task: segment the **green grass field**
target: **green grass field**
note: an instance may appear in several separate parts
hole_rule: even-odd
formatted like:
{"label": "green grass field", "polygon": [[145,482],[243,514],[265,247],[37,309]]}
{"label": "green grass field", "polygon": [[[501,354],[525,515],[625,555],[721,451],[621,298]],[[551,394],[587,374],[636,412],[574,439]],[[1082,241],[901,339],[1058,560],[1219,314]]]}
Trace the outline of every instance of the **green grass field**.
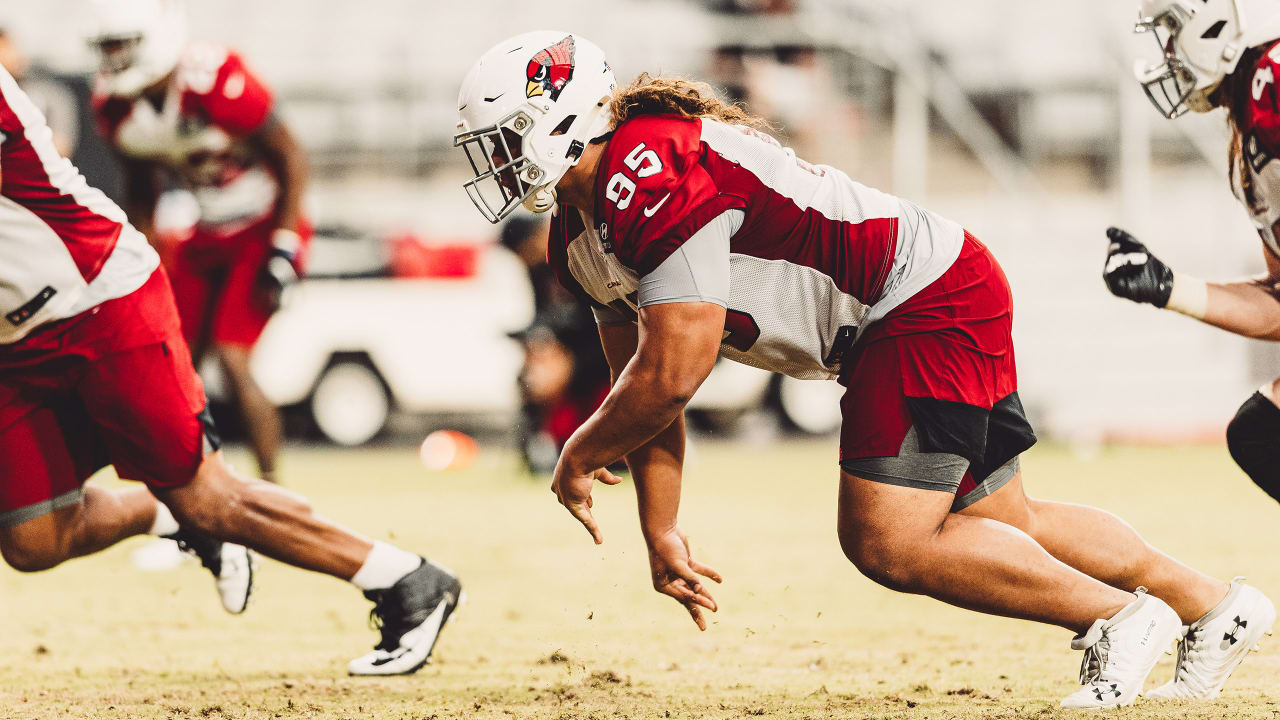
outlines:
{"label": "green grass field", "polygon": [[[789,442],[760,448],[701,443],[689,461],[682,522],[699,556],[727,578],[716,594],[722,609],[707,632],[699,634],[681,607],[649,589],[646,559],[634,516],[634,497],[629,486],[597,489],[595,507],[607,541],[599,548],[555,502],[545,482],[523,479],[506,453],[484,453],[471,471],[433,474],[422,469],[412,448],[353,451],[294,449],[287,456],[285,480],[333,518],[437,558],[459,572],[471,597],[437,647],[434,662],[413,677],[379,680],[347,678],[344,663],[373,644],[364,598],[344,584],[267,562],[249,613],[235,618],[222,613],[207,577],[196,565],[157,575],[135,571],[127,554],[140,540],[49,572],[25,576],[0,568],[0,718],[547,718],[1055,718],[1074,714],[1056,709],[1056,699],[1074,689],[1079,659],[1063,630],[971,614],[924,598],[893,594],[862,578],[840,553],[834,534],[835,450],[831,442]],[[1086,460],[1054,447],[1033,451],[1023,463],[1030,493],[1088,502],[1119,512],[1159,546],[1220,577],[1245,574],[1274,597],[1280,596],[1280,509],[1238,472],[1221,447],[1112,449]],[[1265,644],[1236,674],[1219,703],[1193,709],[1146,701],[1106,717],[1280,718],[1280,643]],[[1158,667],[1151,683],[1168,676],[1171,658]]]}

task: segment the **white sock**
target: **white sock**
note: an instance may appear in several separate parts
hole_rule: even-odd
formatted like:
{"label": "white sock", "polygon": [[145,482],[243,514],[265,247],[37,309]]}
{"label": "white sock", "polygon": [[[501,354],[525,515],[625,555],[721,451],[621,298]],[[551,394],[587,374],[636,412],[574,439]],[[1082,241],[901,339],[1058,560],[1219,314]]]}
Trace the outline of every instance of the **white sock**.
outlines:
{"label": "white sock", "polygon": [[157,502],[156,505],[155,518],[151,527],[146,533],[157,536],[165,536],[179,532],[180,526],[168,508],[163,503]]}
{"label": "white sock", "polygon": [[406,575],[418,568],[423,562],[419,556],[381,541],[374,541],[373,546],[361,567],[350,581],[362,590],[382,590],[390,587]]}

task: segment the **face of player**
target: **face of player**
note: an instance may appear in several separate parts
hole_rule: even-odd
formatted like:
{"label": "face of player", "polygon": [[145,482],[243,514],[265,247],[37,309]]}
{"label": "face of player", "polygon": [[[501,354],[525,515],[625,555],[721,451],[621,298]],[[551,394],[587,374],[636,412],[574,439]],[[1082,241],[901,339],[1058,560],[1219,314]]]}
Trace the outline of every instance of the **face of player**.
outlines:
{"label": "face of player", "polygon": [[108,75],[121,73],[129,69],[136,61],[137,51],[141,38],[107,39],[94,44],[99,57],[99,70]]}
{"label": "face of player", "polygon": [[[501,167],[522,156],[522,138],[512,130],[504,128],[502,132],[503,142],[490,141],[490,155],[495,167]],[[517,180],[513,169],[507,169],[497,174],[497,179],[504,189],[513,194],[520,194],[520,186]]]}

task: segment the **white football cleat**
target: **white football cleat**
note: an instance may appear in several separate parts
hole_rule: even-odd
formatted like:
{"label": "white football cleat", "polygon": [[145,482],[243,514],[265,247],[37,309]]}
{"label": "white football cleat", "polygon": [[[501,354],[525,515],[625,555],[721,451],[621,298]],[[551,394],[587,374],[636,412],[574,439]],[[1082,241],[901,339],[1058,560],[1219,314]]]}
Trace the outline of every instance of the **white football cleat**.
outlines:
{"label": "white football cleat", "polygon": [[1190,625],[1182,628],[1183,635],[1178,642],[1178,656],[1173,680],[1146,694],[1151,698],[1197,701],[1210,701],[1216,699],[1233,670],[1242,662],[1249,652],[1256,649],[1263,636],[1271,634],[1277,611],[1272,602],[1255,587],[1245,584],[1242,576],[1232,581],[1228,595],[1207,614]]}
{"label": "white football cleat", "polygon": [[1144,682],[1162,655],[1181,633],[1181,621],[1176,613],[1163,601],[1148,594],[1145,588],[1138,588],[1136,599],[1109,620],[1097,620],[1084,635],[1072,639],[1072,649],[1085,651],[1079,677],[1083,688],[1063,699],[1061,703],[1063,708],[1098,709],[1130,705],[1141,692]]}
{"label": "white football cleat", "polygon": [[243,546],[231,543],[223,543],[220,554],[221,567],[215,577],[215,584],[225,611],[234,614],[242,614],[247,607],[252,593],[257,566],[257,558],[255,554]]}
{"label": "white football cleat", "polygon": [[428,662],[441,632],[465,597],[457,576],[444,567],[423,559],[419,567],[402,578],[389,588],[364,592],[365,596],[376,603],[370,616],[381,633],[381,639],[372,652],[351,661],[348,666],[348,674],[360,676],[413,674]]}
{"label": "white football cleat", "polygon": [[181,550],[199,559],[201,563],[214,577],[217,590],[224,609],[233,614],[244,613],[252,593],[256,566],[256,556],[245,547],[237,544],[221,542],[197,532],[181,530],[179,532],[165,537],[176,542]]}

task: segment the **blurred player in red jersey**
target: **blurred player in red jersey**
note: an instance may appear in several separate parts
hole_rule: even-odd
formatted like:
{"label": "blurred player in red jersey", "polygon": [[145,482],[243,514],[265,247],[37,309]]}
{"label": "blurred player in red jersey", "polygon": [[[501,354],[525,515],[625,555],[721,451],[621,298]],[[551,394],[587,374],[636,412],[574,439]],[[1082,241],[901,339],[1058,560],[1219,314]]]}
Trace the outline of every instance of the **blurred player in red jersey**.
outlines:
{"label": "blurred player in red jersey", "polygon": [[[1233,138],[1228,149],[1231,187],[1253,221],[1261,241],[1266,271],[1254,277],[1214,284],[1171,269],[1128,232],[1114,227],[1107,231],[1109,242],[1103,277],[1109,289],[1119,297],[1172,310],[1236,334],[1266,340],[1280,340],[1280,161],[1280,90],[1277,86],[1280,58],[1280,6],[1272,0],[1142,0],[1136,31],[1155,38],[1159,63],[1139,63],[1135,72],[1150,101],[1169,120],[1190,111],[1204,113],[1226,108]],[[1220,643],[1222,636],[1236,638],[1235,615],[1209,615],[1187,625],[1173,680],[1152,692],[1156,697],[1207,701],[1216,697],[1246,643]],[[1280,381],[1265,384],[1244,402],[1227,428],[1226,437],[1231,456],[1261,489],[1280,501]]]}
{"label": "blurred player in red jersey", "polygon": [[[7,72],[0,68],[0,553],[11,567],[32,573],[105,548],[127,537],[147,533],[172,537],[199,557],[216,577],[225,608],[242,613],[253,585],[253,565],[247,547],[287,563],[351,581],[373,601],[383,637],[373,652],[350,662],[351,674],[381,675],[410,673],[426,662],[444,622],[458,603],[461,587],[453,573],[404,550],[360,537],[314,514],[303,496],[233,472],[224,462],[180,326],[168,280],[155,251],[119,208],[91,185],[57,151],[42,115]],[[121,477],[146,483],[147,488],[117,491],[82,485],[87,478],[110,463]]]}
{"label": "blurred player in red jersey", "polygon": [[279,414],[250,373],[250,351],[279,304],[284,289],[297,280],[310,232],[303,215],[303,199],[308,173],[305,155],[275,111],[272,94],[235,52],[217,46],[185,42],[185,28],[179,6],[172,0],[95,0],[95,28],[90,39],[102,59],[93,103],[100,131],[119,153],[126,167],[127,208],[131,221],[148,235],[162,181],[173,178],[194,193],[201,214],[192,236],[164,253],[185,335],[197,361],[211,348],[224,370],[246,421],[250,443],[264,478],[274,481],[283,428]]}
{"label": "blurred player in red jersey", "polygon": [[535,31],[500,43],[482,57],[462,83],[457,144],[465,149],[476,173],[465,189],[483,214],[494,222],[522,206],[538,212],[555,208],[548,255],[562,282],[593,307],[615,384],[601,407],[567,442],[551,486],[562,503],[601,542],[591,508],[593,482],[621,482],[602,468],[624,456],[634,475],[654,587],[683,604],[701,629],[704,609],[717,609],[703,578],[721,581],[718,572],[694,559],[677,521],[684,449],[683,409],[720,356],[799,378],[838,379],[844,386],[838,536],[848,558],[866,575],[892,589],[923,594],[976,611],[1054,624],[1078,632],[1071,647],[1084,651],[1080,690],[1063,700],[1071,708],[1128,705],[1185,623],[1211,613],[1244,613],[1237,640],[1250,647],[1275,618],[1270,603],[1239,604],[1257,590],[1212,579],[1156,551],[1119,518],[1094,508],[1028,499],[1017,459],[1036,440],[1018,399],[1011,333],[1012,299],[1004,274],[987,248],[957,224],[919,206],[859,184],[836,168],[806,163],[763,131],[764,124],[690,80],[643,76],[619,91],[601,50],[577,34]]}

